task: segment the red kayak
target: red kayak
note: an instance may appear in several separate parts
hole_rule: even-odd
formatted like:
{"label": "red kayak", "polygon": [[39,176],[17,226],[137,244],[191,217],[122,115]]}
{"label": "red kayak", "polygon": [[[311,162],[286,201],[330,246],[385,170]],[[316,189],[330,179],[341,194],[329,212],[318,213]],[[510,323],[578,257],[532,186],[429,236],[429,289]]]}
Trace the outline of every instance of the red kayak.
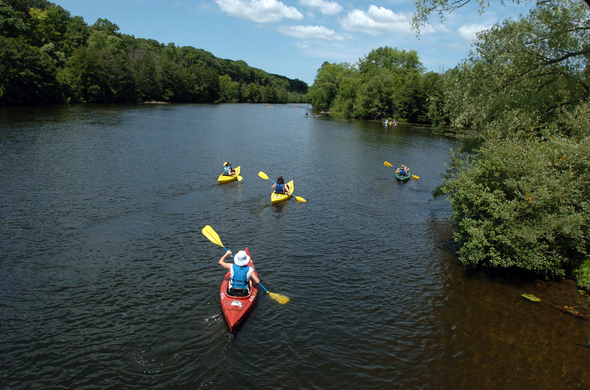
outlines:
{"label": "red kayak", "polygon": [[[229,327],[230,333],[233,333],[246,317],[252,308],[256,300],[258,293],[258,285],[250,281],[250,292],[248,296],[240,297],[229,296],[227,293],[228,285],[231,278],[229,269],[222,282],[220,290],[220,300],[223,313]],[[248,248],[244,248],[249,257],[250,255]],[[251,259],[248,265],[254,267]]]}

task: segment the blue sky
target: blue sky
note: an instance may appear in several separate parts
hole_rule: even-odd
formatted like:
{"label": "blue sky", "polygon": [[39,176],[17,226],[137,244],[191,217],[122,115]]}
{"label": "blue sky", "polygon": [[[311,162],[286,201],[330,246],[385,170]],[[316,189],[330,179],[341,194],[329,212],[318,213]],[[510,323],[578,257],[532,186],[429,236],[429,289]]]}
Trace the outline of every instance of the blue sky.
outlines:
{"label": "blue sky", "polygon": [[356,0],[208,0],[52,0],[75,16],[82,16],[90,26],[99,18],[107,19],[119,26],[120,32],[140,38],[149,38],[165,44],[173,42],[177,46],[190,46],[211,52],[216,57],[233,60],[243,60],[251,66],[272,73],[307,82],[311,86],[322,62],[354,64],[373,49],[384,46],[394,47],[400,50],[415,50],[427,70],[441,72],[452,68],[468,56],[476,32],[508,18],[526,14],[529,8],[526,4],[515,4],[509,1],[503,6],[497,1],[481,15],[478,11],[478,4],[475,0],[446,17],[444,24],[440,23],[437,15],[431,15],[429,25],[423,27],[419,37],[408,25],[416,6],[409,0],[362,1]]}

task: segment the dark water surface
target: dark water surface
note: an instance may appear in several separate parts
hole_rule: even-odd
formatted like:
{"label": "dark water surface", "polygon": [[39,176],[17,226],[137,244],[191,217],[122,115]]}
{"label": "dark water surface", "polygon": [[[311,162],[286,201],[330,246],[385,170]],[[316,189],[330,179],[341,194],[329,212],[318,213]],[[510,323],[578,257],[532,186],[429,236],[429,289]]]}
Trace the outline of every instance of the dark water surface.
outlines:
{"label": "dark water surface", "polygon": [[[588,298],[578,293],[574,284],[494,277],[465,271],[457,262],[449,223],[450,207],[443,199],[433,200],[431,193],[440,183],[451,148],[459,148],[459,142],[424,130],[326,118],[303,118],[306,108],[257,105],[134,105],[19,108],[0,108],[0,389],[58,388],[69,389],[356,389],[545,389],[590,388],[590,335],[588,323],[547,305],[531,303],[519,296],[527,291],[557,305],[588,305]],[[217,296],[224,270],[216,263],[224,251],[200,234],[204,225],[212,225],[227,248],[235,252],[248,246],[266,288],[292,299],[283,306],[263,294],[238,335],[229,335]],[[309,200],[270,207],[270,182],[257,177],[258,171],[295,180],[295,194]],[[224,160],[242,168],[243,182],[216,185]],[[399,184],[384,161],[407,165],[421,179]]]}

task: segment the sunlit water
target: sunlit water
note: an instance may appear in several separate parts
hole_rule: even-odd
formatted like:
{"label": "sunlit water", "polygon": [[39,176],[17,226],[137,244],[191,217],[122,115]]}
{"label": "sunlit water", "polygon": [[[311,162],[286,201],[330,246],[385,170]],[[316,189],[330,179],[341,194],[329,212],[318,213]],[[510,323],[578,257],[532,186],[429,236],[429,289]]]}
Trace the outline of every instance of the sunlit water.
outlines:
{"label": "sunlit water", "polygon": [[[589,388],[590,344],[588,323],[547,305],[531,303],[520,296],[530,292],[558,305],[588,304],[572,283],[547,282],[466,272],[457,262],[449,221],[450,207],[444,200],[431,198],[449,161],[449,150],[460,147],[458,140],[432,135],[428,130],[330,118],[304,118],[308,107],[251,105],[134,105],[19,108],[0,108],[0,388],[133,389],[257,388],[262,389],[382,389],[389,388],[474,389]],[[248,246],[265,287],[291,299],[285,306],[263,294],[238,334],[229,335],[217,295],[224,271],[216,262],[225,251],[200,234],[204,225],[212,225],[226,247],[235,252]],[[308,200],[270,207],[270,182],[257,176],[261,170],[274,180],[280,175],[295,182],[295,194]],[[241,166],[243,181],[222,185],[215,183],[225,160]],[[421,178],[400,185],[384,162],[407,165]]]}

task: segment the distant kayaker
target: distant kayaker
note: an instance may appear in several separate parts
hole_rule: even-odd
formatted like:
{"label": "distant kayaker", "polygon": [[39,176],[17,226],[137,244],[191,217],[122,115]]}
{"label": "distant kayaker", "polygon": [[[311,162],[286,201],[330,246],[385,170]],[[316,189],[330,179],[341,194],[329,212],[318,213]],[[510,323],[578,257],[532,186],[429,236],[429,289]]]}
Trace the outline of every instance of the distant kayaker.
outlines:
{"label": "distant kayaker", "polygon": [[250,258],[245,251],[239,251],[234,258],[234,264],[226,263],[225,260],[232,252],[228,250],[219,260],[219,264],[230,271],[230,280],[228,284],[228,295],[237,297],[246,296],[249,294],[250,286],[250,279],[257,283],[260,283],[260,281],[253,267],[249,266]]}
{"label": "distant kayaker", "polygon": [[395,173],[401,175],[405,176],[409,175],[409,171],[410,169],[404,165],[401,165],[400,167],[396,169]]}
{"label": "distant kayaker", "polygon": [[235,170],[233,168],[232,170],[231,164],[232,166],[231,162],[227,162],[225,163],[224,164],[224,175],[230,176],[235,174]]}
{"label": "distant kayaker", "polygon": [[271,186],[271,189],[274,189],[274,192],[278,194],[282,194],[289,193],[289,187],[284,182],[284,178],[281,176],[279,176],[276,183]]}

